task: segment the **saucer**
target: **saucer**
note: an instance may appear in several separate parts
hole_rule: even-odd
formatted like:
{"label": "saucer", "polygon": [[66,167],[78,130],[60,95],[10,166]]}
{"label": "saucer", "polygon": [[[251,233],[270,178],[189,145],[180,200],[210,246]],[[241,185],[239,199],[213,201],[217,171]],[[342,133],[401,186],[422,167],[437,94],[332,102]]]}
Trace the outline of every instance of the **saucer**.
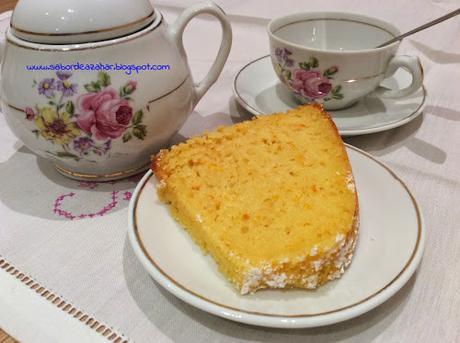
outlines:
{"label": "saucer", "polygon": [[422,214],[408,187],[394,173],[390,168],[370,155],[354,147],[347,145],[347,151],[353,171],[359,200],[360,216],[359,237],[352,263],[340,279],[328,283],[314,291],[302,290],[265,290],[249,295],[240,295],[218,270],[217,265],[209,255],[204,255],[185,230],[173,218],[167,206],[157,199],[157,180],[151,171],[147,172],[134,191],[129,208],[129,239],[136,256],[153,279],[170,293],[197,308],[223,318],[252,325],[283,328],[304,328],[328,325],[350,319],[369,311],[389,299],[409,280],[419,264],[423,254],[425,235]]}
{"label": "saucer", "polygon": [[[360,100],[357,104],[345,109],[334,111],[329,111],[339,131],[342,136],[349,136],[373,133],[388,130],[405,124],[411,121],[421,114],[425,105],[426,95],[426,89],[422,87],[411,95],[397,99],[383,98],[368,96]],[[253,61],[242,68],[237,74],[234,80],[233,91],[237,101],[247,110],[254,115],[262,115],[275,112],[283,112],[299,105],[291,93],[278,79],[273,69],[269,54]],[[411,81],[411,74],[401,68],[392,76],[384,80],[383,86],[389,88],[402,88],[408,86]]]}

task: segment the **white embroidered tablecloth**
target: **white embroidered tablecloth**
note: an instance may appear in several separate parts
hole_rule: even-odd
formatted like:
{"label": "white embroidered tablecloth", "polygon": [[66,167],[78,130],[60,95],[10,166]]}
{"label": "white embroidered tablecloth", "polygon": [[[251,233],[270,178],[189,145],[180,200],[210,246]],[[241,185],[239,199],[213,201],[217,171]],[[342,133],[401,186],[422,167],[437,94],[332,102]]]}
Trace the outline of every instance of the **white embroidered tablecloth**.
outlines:
{"label": "white embroidered tablecloth", "polygon": [[[292,342],[340,341],[355,342],[460,342],[460,238],[458,205],[460,192],[460,19],[456,18],[406,39],[399,51],[419,55],[425,69],[425,85],[428,91],[427,106],[423,115],[405,126],[382,133],[350,138],[345,140],[379,157],[393,168],[409,186],[421,205],[426,220],[427,234],[426,252],[418,272],[399,293],[380,307],[355,319],[329,327],[304,330],[280,330],[252,327],[235,323],[207,314],[180,301],[153,282],[136,259],[127,239],[127,206],[138,177],[105,184],[72,181],[60,176],[49,163],[33,154],[14,137],[0,114],[0,326],[19,340],[32,342],[73,341],[97,341],[106,338],[117,341],[130,340],[138,342],[225,342],[243,341]],[[231,87],[235,73],[249,61],[268,53],[268,42],[264,26],[272,17],[299,11],[350,11],[382,18],[406,31],[460,6],[460,1],[359,0],[301,1],[252,1],[222,0],[217,2],[228,14],[233,26],[234,42],[229,59],[220,78],[198,105],[179,134],[187,136],[221,124],[229,124],[247,116],[234,102]],[[199,80],[206,72],[215,55],[220,37],[217,22],[204,15],[193,21],[185,32],[185,41],[195,79]],[[156,1],[155,6],[170,23],[193,0]],[[0,28],[4,29],[8,21],[1,21]]]}

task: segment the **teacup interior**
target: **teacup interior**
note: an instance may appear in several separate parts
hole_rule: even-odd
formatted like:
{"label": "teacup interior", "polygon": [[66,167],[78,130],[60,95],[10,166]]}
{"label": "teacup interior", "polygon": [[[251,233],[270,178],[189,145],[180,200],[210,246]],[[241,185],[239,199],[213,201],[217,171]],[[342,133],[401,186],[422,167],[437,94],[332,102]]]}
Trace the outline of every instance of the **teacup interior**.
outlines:
{"label": "teacup interior", "polygon": [[356,20],[344,19],[305,19],[300,21],[295,22],[284,25],[276,30],[273,34],[278,37],[289,42],[303,46],[316,49],[336,51],[371,49],[388,40],[396,36],[387,30],[376,25]]}

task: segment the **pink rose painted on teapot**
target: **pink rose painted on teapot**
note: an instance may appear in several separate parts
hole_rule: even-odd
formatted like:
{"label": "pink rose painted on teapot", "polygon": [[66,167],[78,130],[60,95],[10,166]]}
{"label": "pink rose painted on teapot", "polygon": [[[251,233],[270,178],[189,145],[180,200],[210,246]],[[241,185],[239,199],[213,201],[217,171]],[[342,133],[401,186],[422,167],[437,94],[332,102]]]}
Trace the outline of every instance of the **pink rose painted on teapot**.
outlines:
{"label": "pink rose painted on teapot", "polygon": [[113,88],[106,88],[96,93],[88,93],[80,95],[76,102],[76,114],[77,118],[76,122],[81,129],[86,132],[93,135],[96,139],[101,140],[112,138],[117,138],[123,134],[130,122],[133,115],[133,110],[126,99],[121,99]]}

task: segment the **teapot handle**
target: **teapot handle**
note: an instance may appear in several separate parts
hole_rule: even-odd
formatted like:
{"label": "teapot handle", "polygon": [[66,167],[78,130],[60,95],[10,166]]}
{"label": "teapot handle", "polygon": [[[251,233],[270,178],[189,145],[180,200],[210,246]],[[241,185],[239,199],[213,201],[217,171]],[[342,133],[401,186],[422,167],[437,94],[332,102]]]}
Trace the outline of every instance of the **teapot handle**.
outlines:
{"label": "teapot handle", "polygon": [[229,54],[232,42],[232,32],[230,23],[222,9],[212,1],[206,1],[191,6],[183,11],[172,26],[171,29],[172,36],[185,60],[186,59],[186,55],[183,44],[183,33],[186,26],[191,19],[196,16],[203,13],[211,14],[219,20],[222,28],[222,41],[216,58],[210,69],[204,79],[194,85],[194,91],[195,95],[194,104],[195,106],[207,91],[216,81],[221,72]]}

